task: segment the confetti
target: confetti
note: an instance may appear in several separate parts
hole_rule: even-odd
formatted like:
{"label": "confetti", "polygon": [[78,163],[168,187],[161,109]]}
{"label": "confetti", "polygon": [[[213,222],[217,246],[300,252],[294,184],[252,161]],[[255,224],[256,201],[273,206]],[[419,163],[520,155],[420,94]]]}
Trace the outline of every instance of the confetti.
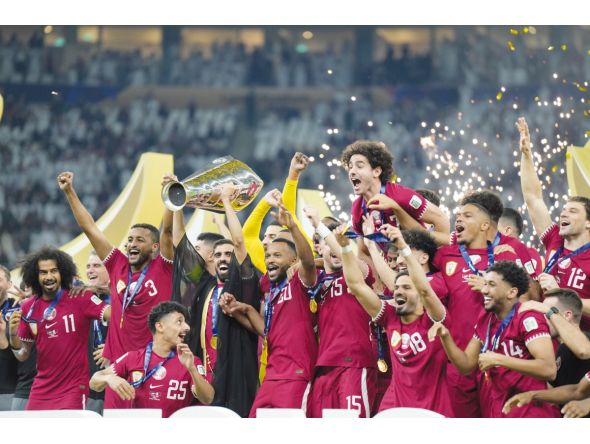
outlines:
{"label": "confetti", "polygon": [[557,172],[558,168],[559,168],[558,165],[554,165],[551,169],[551,170],[553,173]]}
{"label": "confetti", "polygon": [[501,100],[503,96],[502,92],[498,92],[496,96],[496,100],[499,101]]}
{"label": "confetti", "polygon": [[561,46],[561,50],[564,51],[568,50],[567,49],[567,45],[566,44],[562,44]]}
{"label": "confetti", "polygon": [[508,44],[508,48],[512,51],[515,51],[516,49],[514,45],[511,41],[508,41],[507,46]]}
{"label": "confetti", "polygon": [[515,29],[510,29],[510,33],[513,35],[518,35],[519,33],[519,31]]}
{"label": "confetti", "polygon": [[56,91],[51,91],[51,94],[57,96],[59,93]]}
{"label": "confetti", "polygon": [[549,46],[548,49],[548,51],[553,51],[554,49],[554,47],[553,46]]}

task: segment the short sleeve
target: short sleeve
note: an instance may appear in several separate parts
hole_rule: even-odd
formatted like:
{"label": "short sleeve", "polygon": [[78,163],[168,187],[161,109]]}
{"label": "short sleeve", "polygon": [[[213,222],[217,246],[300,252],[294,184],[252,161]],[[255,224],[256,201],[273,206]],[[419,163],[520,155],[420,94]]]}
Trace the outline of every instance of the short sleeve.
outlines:
{"label": "short sleeve", "polygon": [[389,182],[386,189],[386,195],[394,200],[410,215],[417,221],[421,221],[422,218],[428,206],[429,202],[422,196],[413,190],[413,189]]}
{"label": "short sleeve", "polygon": [[125,255],[117,248],[113,248],[106,257],[103,261],[103,263],[110,274],[112,270],[114,270],[117,265],[122,259],[128,261]]}
{"label": "short sleeve", "polygon": [[384,328],[392,321],[393,317],[396,317],[397,315],[394,307],[385,301],[381,301],[381,307],[380,312],[371,320],[376,324]]}
{"label": "short sleeve", "polygon": [[96,295],[89,292],[85,292],[82,297],[82,299],[78,302],[83,305],[83,312],[85,317],[91,319],[102,320],[104,312],[109,306]]}
{"label": "short sleeve", "polygon": [[127,379],[128,370],[127,365],[128,360],[129,362],[129,353],[127,352],[118,358],[111,364],[111,368],[114,374],[124,379]]}
{"label": "short sleeve", "polygon": [[445,305],[447,304],[449,295],[449,291],[445,281],[440,272],[437,272],[427,277],[433,290],[441,302]]}
{"label": "short sleeve", "polygon": [[555,250],[563,245],[563,238],[559,234],[559,228],[557,224],[553,223],[545,232],[540,235],[540,238],[548,254],[553,250]]}
{"label": "short sleeve", "polygon": [[527,345],[534,340],[543,337],[550,338],[550,330],[543,314],[531,311],[525,311],[519,322],[520,323],[519,328],[522,333],[522,337],[524,338],[525,345]]}

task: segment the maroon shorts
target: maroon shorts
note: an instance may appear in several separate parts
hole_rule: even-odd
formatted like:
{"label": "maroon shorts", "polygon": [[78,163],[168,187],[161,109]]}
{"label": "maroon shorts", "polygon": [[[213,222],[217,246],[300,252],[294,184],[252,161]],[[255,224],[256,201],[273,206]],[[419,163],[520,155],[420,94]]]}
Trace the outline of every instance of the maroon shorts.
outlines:
{"label": "maroon shorts", "polygon": [[449,394],[453,411],[456,418],[478,418],[482,417],[479,400],[477,384],[477,370],[467,375],[462,375],[451,363],[447,363],[447,377]]}
{"label": "maroon shorts", "polygon": [[359,411],[359,417],[371,417],[371,409],[377,389],[377,368],[330,367],[317,367],[315,373],[310,392],[307,411],[307,417],[321,418],[323,409],[346,409]]}
{"label": "maroon shorts", "polygon": [[303,380],[265,380],[258,391],[249,415],[252,418],[256,417],[257,408],[300,408],[305,412],[307,405],[307,396],[309,392],[310,382]]}
{"label": "maroon shorts", "polygon": [[88,393],[82,390],[68,393],[62,396],[49,399],[38,399],[32,391],[27,404],[24,410],[84,410],[86,407],[86,402],[88,398]]}

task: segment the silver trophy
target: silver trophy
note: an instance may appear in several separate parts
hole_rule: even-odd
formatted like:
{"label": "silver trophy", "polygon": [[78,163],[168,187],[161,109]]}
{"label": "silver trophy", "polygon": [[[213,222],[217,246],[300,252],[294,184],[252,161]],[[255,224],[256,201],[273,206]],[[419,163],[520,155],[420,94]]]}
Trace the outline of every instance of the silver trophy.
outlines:
{"label": "silver trophy", "polygon": [[224,209],[221,200],[221,189],[224,184],[233,184],[236,188],[231,200],[234,210],[239,211],[249,205],[256,197],[262,188],[264,183],[252,169],[245,164],[235,159],[231,156],[225,156],[214,160],[201,171],[193,174],[180,182],[169,182],[162,188],[162,199],[166,207],[172,211],[180,210],[186,206],[194,208],[198,208],[224,214]]}

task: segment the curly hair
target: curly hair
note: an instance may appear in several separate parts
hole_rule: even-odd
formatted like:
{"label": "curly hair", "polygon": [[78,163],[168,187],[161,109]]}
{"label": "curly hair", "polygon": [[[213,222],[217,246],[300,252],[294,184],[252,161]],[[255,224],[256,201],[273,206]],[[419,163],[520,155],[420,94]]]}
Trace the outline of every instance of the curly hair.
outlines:
{"label": "curly hair", "polygon": [[568,202],[576,202],[582,204],[585,210],[586,214],[586,219],[590,221],[590,199],[582,196],[573,196],[568,199]]}
{"label": "curly hair", "polygon": [[392,180],[394,174],[393,163],[394,158],[392,154],[384,143],[379,141],[358,140],[347,146],[342,155],[341,160],[343,166],[347,171],[350,160],[353,155],[362,155],[366,157],[372,169],[380,167],[382,171],[379,177],[382,184],[384,184]]}
{"label": "curly hair", "polygon": [[172,313],[179,313],[183,315],[187,324],[189,323],[190,317],[189,313],[186,307],[177,302],[173,301],[166,301],[160,303],[154,307],[151,311],[148,316],[148,326],[153,335],[156,331],[155,324],[161,320],[165,316]]}
{"label": "curly hair", "polygon": [[55,247],[47,246],[39,250],[28,255],[21,263],[21,273],[23,282],[32,289],[32,293],[41,296],[43,293],[42,288],[39,282],[39,262],[46,260],[55,260],[60,274],[62,288],[69,290],[72,286],[74,279],[77,275],[77,268],[71,256]]}
{"label": "curly hair", "polygon": [[488,268],[486,272],[496,272],[502,276],[503,280],[513,287],[517,288],[517,295],[520,296],[526,293],[529,288],[529,277],[525,270],[514,263],[516,262],[508,261],[498,261]]}
{"label": "curly hair", "polygon": [[488,190],[484,190],[482,191],[474,191],[467,195],[461,200],[460,205],[463,206],[469,204],[474,205],[482,209],[489,214],[491,219],[497,224],[502,215],[504,208],[502,201],[498,194]]}
{"label": "curly hair", "polygon": [[426,253],[429,257],[428,261],[429,265],[432,265],[432,261],[438,248],[434,240],[427,231],[419,229],[414,229],[410,230],[405,230],[401,232],[405,241],[410,248]]}

